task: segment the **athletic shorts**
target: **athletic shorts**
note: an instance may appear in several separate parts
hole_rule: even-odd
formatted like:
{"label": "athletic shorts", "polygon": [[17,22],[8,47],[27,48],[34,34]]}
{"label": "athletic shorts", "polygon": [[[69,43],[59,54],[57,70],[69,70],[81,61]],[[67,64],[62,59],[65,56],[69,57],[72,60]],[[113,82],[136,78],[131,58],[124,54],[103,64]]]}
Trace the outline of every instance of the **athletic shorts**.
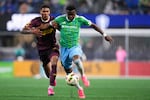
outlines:
{"label": "athletic shorts", "polygon": [[53,47],[55,48],[45,50],[39,51],[40,60],[42,61],[43,65],[44,66],[45,66],[49,63],[52,56],[58,56],[59,58],[59,48],[57,47]]}
{"label": "athletic shorts", "polygon": [[82,46],[78,45],[76,46],[75,46],[71,48],[69,48],[61,47],[61,53],[60,57],[62,65],[65,69],[69,69],[71,67],[73,59],[73,56],[78,55],[81,57],[83,52],[82,51],[81,47]]}

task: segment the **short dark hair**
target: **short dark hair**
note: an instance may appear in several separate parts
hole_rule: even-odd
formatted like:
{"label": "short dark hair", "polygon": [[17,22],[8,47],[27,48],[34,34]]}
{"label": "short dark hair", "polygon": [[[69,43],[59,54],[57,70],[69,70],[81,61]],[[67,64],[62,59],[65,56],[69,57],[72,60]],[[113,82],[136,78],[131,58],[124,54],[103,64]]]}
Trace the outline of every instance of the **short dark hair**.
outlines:
{"label": "short dark hair", "polygon": [[49,6],[44,4],[44,5],[41,6],[40,9],[45,8],[49,8],[50,10],[50,7]]}
{"label": "short dark hair", "polygon": [[66,6],[66,10],[72,11],[70,10],[76,10],[76,7],[74,5],[70,4]]}

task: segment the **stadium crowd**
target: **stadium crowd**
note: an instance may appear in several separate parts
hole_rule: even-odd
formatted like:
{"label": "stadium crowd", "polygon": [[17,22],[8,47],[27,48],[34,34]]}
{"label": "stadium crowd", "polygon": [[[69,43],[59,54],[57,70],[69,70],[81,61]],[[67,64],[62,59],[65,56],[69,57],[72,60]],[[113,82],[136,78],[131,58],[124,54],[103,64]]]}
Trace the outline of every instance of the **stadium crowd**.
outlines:
{"label": "stadium crowd", "polygon": [[0,14],[6,14],[19,13],[21,8],[23,7],[25,10],[27,7],[27,13],[36,13],[39,11],[41,3],[42,4],[49,4],[51,8],[52,13],[56,13],[59,14],[63,12],[64,11],[64,7],[67,3],[71,3],[76,5],[78,9],[78,13],[90,13],[97,14],[101,13],[112,14],[150,14],[150,0],[0,0]]}

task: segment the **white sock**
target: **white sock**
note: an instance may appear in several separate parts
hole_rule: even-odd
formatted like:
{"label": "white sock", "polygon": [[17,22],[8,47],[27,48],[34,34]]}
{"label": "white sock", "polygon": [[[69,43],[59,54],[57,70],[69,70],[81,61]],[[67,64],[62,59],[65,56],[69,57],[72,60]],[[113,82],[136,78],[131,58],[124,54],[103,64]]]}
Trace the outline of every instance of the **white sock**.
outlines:
{"label": "white sock", "polygon": [[84,74],[84,68],[81,60],[80,59],[76,59],[75,61],[74,59],[74,62],[77,67],[79,72],[80,72],[81,76],[85,75]]}
{"label": "white sock", "polygon": [[75,87],[78,89],[82,89],[82,88],[79,83],[78,81]]}
{"label": "white sock", "polygon": [[53,90],[54,86],[49,85],[50,86],[47,88],[52,88]]}

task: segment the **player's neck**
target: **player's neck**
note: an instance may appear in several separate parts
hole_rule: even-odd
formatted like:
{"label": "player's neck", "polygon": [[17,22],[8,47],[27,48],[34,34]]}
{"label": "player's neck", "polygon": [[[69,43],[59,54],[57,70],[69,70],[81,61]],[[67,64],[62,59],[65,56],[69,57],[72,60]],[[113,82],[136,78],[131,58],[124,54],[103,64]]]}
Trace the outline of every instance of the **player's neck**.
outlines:
{"label": "player's neck", "polygon": [[47,20],[45,20],[41,17],[42,22],[48,22],[50,20],[50,16],[49,15]]}
{"label": "player's neck", "polygon": [[67,21],[74,21],[76,17],[76,16],[71,20],[69,19],[67,15],[66,16]]}

